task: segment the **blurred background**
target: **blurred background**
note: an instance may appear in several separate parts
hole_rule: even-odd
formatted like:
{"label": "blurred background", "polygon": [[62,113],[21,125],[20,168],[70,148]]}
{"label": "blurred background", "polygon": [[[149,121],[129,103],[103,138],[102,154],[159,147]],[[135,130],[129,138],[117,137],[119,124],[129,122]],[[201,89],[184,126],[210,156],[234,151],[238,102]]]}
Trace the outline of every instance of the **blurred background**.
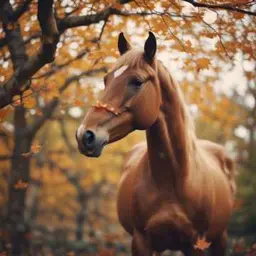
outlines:
{"label": "blurred background", "polygon": [[75,138],[75,132],[89,107],[93,104],[103,88],[103,76],[118,58],[117,41],[118,34],[122,31],[134,46],[142,47],[150,29],[158,39],[158,56],[172,75],[180,84],[196,123],[198,137],[208,139],[223,145],[236,162],[238,191],[233,217],[229,227],[229,256],[252,255],[253,245],[256,241],[256,104],[255,70],[256,38],[256,1],[244,0],[223,1],[211,0],[207,1],[177,0],[148,1],[110,0],[101,1],[89,0],[55,0],[53,8],[50,0],[40,1],[30,0],[3,0],[0,5],[0,107],[0,255],[102,255],[130,255],[130,238],[118,222],[116,212],[116,193],[125,155],[133,145],[144,139],[144,132],[136,131],[120,141],[107,146],[100,158],[91,159],[78,154]]}

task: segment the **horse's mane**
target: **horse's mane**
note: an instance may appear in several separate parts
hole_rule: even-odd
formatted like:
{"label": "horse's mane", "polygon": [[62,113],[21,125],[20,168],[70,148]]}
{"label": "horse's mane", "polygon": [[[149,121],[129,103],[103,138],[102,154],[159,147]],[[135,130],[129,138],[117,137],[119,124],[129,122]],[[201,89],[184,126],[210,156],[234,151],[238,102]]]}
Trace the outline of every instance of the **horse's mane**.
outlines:
{"label": "horse's mane", "polygon": [[[163,81],[165,81],[161,83],[161,86],[166,93],[173,96],[175,93],[175,97],[179,97],[171,104],[177,104],[176,108],[172,109],[178,109],[177,113],[171,113],[174,115],[182,115],[183,124],[182,125],[183,131],[178,131],[180,136],[185,136],[184,141],[186,149],[187,160],[191,159],[195,146],[195,127],[193,118],[189,110],[184,98],[181,88],[171,75],[167,69],[162,63],[161,61],[156,61],[156,67],[159,77],[161,76]],[[114,69],[118,69],[122,66],[127,65],[134,68],[143,70],[151,73],[155,72],[152,66],[148,65],[143,56],[143,51],[138,49],[131,49],[120,57],[115,64]]]}

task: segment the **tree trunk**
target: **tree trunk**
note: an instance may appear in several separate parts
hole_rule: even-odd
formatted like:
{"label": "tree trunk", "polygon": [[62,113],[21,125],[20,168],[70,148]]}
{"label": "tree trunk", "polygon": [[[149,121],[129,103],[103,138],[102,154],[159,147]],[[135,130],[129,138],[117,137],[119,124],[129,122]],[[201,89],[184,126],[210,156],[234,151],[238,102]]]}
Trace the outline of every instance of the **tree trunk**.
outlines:
{"label": "tree trunk", "polygon": [[24,157],[23,158],[22,153],[29,152],[31,144],[31,138],[24,133],[27,127],[25,115],[26,111],[23,107],[16,107],[14,117],[15,131],[13,157],[11,168],[9,187],[8,214],[8,219],[7,223],[11,241],[11,255],[29,255],[29,232],[30,232],[28,223],[25,223],[25,205],[26,193],[27,189],[21,187],[19,188],[14,185],[20,181],[25,183],[29,183],[30,171],[30,158]]}
{"label": "tree trunk", "polygon": [[[14,119],[14,144],[10,174],[9,185],[9,189],[8,208],[6,220],[6,227],[8,231],[10,241],[8,241],[11,247],[9,255],[29,255],[29,242],[28,237],[29,228],[25,221],[24,216],[26,192],[27,188],[19,188],[14,185],[19,181],[29,183],[30,163],[30,158],[23,157],[22,154],[30,151],[30,149],[32,138],[28,133],[28,129],[26,121],[26,109],[20,105],[15,108]],[[9,1],[6,1],[2,14],[3,16],[3,28],[6,35],[6,39],[14,69],[16,72],[28,59],[25,49],[24,43],[19,26],[18,22],[16,28],[11,28],[7,25],[12,21],[10,21],[13,11]]]}

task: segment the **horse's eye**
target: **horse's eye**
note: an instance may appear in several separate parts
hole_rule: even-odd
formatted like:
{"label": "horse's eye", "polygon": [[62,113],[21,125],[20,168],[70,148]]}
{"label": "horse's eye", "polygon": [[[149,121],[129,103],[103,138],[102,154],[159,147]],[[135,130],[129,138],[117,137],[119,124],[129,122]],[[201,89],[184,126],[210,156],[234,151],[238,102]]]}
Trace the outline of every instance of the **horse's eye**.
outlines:
{"label": "horse's eye", "polygon": [[143,82],[137,79],[132,79],[129,83],[129,85],[136,87],[140,87],[141,86]]}

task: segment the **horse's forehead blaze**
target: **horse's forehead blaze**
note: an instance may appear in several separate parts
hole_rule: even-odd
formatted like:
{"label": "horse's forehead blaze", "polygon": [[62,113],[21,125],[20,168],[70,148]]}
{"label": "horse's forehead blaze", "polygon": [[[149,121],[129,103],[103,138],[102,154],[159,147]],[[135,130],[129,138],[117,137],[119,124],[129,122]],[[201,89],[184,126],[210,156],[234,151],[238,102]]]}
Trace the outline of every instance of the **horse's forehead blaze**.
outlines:
{"label": "horse's forehead blaze", "polygon": [[115,71],[114,72],[113,76],[114,74],[114,78],[116,78],[122,74],[128,67],[128,65],[123,65],[125,66],[122,66],[118,69]]}

